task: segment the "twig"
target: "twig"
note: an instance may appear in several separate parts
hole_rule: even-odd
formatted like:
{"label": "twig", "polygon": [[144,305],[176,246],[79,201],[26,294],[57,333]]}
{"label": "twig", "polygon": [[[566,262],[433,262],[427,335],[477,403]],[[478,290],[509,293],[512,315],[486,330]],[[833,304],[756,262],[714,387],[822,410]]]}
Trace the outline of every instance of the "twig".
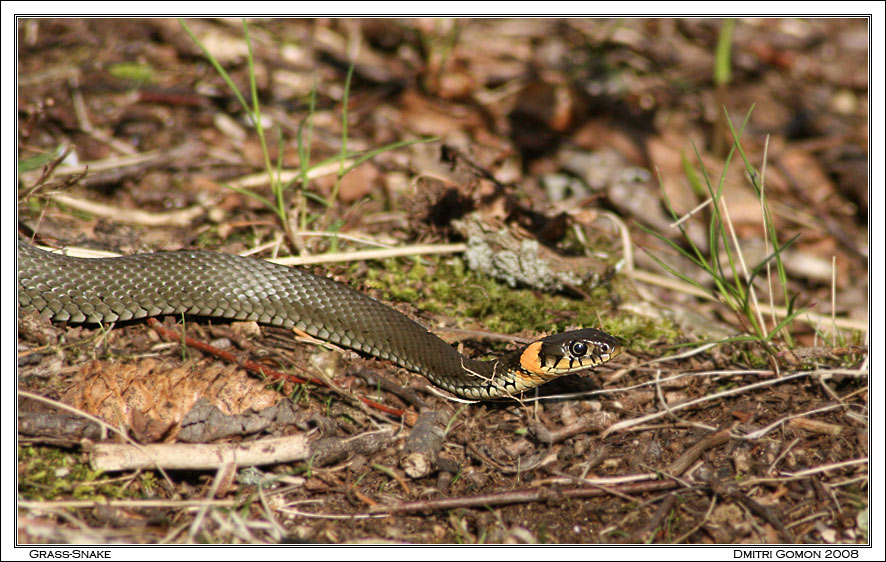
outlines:
{"label": "twig", "polygon": [[187,337],[182,338],[181,334],[167,328],[154,318],[150,318],[146,321],[152,328],[165,337],[174,341],[183,341],[188,346],[237,365],[253,373],[279,380],[286,380],[298,384],[311,383],[338,391],[340,395],[358,400],[364,404],[378,410],[397,417],[402,417],[404,410],[392,408],[369,399],[341,392],[328,381],[314,377],[303,378],[298,376],[284,373],[271,369],[251,360],[241,360],[234,354],[193,338]]}
{"label": "twig", "polygon": [[[570,399],[589,396],[614,394],[621,393],[649,386],[654,386],[657,382],[653,380],[632,385],[607,389],[601,389],[564,394],[552,395],[536,398],[523,398],[523,401],[530,402],[537,400]],[[661,379],[660,382],[663,383],[674,381],[687,377],[702,377],[735,376],[754,375],[763,376],[772,375],[774,372],[767,370],[716,370],[693,373],[682,373]],[[616,374],[611,376],[618,378],[624,374],[638,368],[638,366],[633,366],[616,372]],[[716,429],[712,427],[704,426],[703,429],[710,430]]]}
{"label": "twig", "polygon": [[[406,480],[392,468],[375,463],[370,466],[376,470],[388,476],[398,482],[404,493],[408,496],[412,494]],[[358,492],[355,488],[355,493]]]}
{"label": "twig", "polygon": [[90,447],[92,454],[92,463],[97,470],[112,471],[152,468],[155,464],[168,469],[201,470],[217,469],[221,465],[233,463],[239,466],[249,466],[281,463],[304,460],[310,457],[311,449],[307,435],[298,435],[234,444],[153,444],[143,445],[138,449],[130,445],[109,443],[96,443]]}
{"label": "twig", "polygon": [[[433,511],[475,507],[484,508],[493,506],[551,500],[558,500],[562,498],[585,498],[609,495],[609,491],[596,488],[574,488],[562,489],[531,488],[527,489],[481,495],[406,502],[394,505],[380,505],[370,508],[369,513],[390,513],[429,512]],[[634,494],[671,489],[678,487],[679,483],[673,480],[663,480],[625,485],[616,489],[619,493]]]}
{"label": "twig", "polygon": [[156,464],[169,469],[208,470],[231,463],[239,467],[275,464],[312,459],[312,464],[318,466],[333,463],[351,454],[368,454],[386,446],[394,435],[395,429],[382,429],[363,433],[347,438],[325,438],[310,443],[305,434],[233,444],[158,444],[144,445],[138,448],[123,444],[100,443],[92,445],[93,463],[96,469],[107,471],[128,470],[143,468],[153,468]]}
{"label": "twig", "polygon": [[675,492],[671,492],[666,497],[654,515],[650,518],[648,522],[631,535],[635,538],[634,542],[642,543],[645,542],[651,542],[652,536],[650,536],[648,541],[644,541],[644,537],[648,534],[655,533],[662,524],[669,513],[673,510],[676,505],[676,501],[677,497]]}
{"label": "twig", "polygon": [[[219,465],[212,483],[210,489],[207,494],[207,500],[216,497],[217,493],[223,482],[230,482],[231,479],[236,472],[236,463],[233,459],[229,461]],[[209,509],[209,505],[204,504],[199,509],[197,514],[189,528],[188,537],[193,542]],[[225,483],[226,488],[228,483]]]}
{"label": "twig", "polygon": [[753,305],[753,309],[757,316],[760,328],[765,331],[766,327],[761,310],[754,285],[751,280],[740,244],[728,211],[725,195],[724,193],[720,198],[726,225],[732,238],[733,245],[735,248],[739,263],[747,285],[749,294]]}
{"label": "twig", "polygon": [[[81,174],[88,171],[92,174],[131,167],[140,169],[150,164],[161,163],[192,150],[193,145],[186,143],[167,150],[157,150],[139,153],[129,156],[117,157],[71,165],[58,166],[49,177],[43,179],[48,181],[54,178]],[[27,186],[42,176],[40,171],[36,170],[21,175],[21,181]]]}
{"label": "twig", "polygon": [[782,418],[759,430],[743,436],[744,439],[758,439],[762,437],[785,422],[798,418],[837,409],[845,408],[846,404],[835,404],[801,413],[789,415]]}
{"label": "twig", "polygon": [[80,74],[74,74],[68,80],[71,91],[73,105],[81,130],[93,138],[111,147],[122,154],[132,155],[137,153],[136,149],[130,145],[116,139],[100,130],[94,128],[89,119],[79,82]]}
{"label": "twig", "polygon": [[597,412],[580,416],[577,420],[570,424],[553,430],[547,430],[543,433],[538,428],[534,428],[535,437],[541,442],[547,444],[557,443],[573,436],[585,433],[604,430],[609,422],[613,419],[608,412]]}
{"label": "twig", "polygon": [[667,414],[675,421],[680,424],[690,427],[694,427],[703,429],[707,429],[706,425],[682,419],[672,411],[670,405],[665,398],[661,383],[661,370],[656,368],[656,374],[654,378],[655,388],[655,392],[660,404]]}
{"label": "twig", "polygon": [[778,464],[796,444],[801,440],[797,437],[783,449],[770,465],[766,472],[766,474],[772,473]]}
{"label": "twig", "polygon": [[[378,260],[396,257],[457,253],[464,252],[467,247],[465,243],[455,243],[451,244],[431,244],[393,247],[380,249],[330,253],[311,256],[291,256],[266,260],[281,265],[310,265],[326,263],[338,263],[368,260]],[[53,198],[78,209],[97,214],[117,218],[126,211],[113,207],[91,202],[87,202],[62,194],[56,194]],[[40,246],[43,250],[72,256],[93,258],[118,257],[118,253],[71,247],[61,250]],[[142,213],[147,216],[154,215],[159,224],[178,225],[174,213],[162,214]],[[189,209],[180,210],[182,220],[188,219],[186,225],[191,223],[194,217],[187,216]],[[192,207],[193,212],[199,211],[196,216],[203,213],[202,208]],[[241,255],[252,255],[255,251],[249,250]],[[138,224],[151,224],[148,222],[141,222]],[[164,219],[171,215],[172,219]]]}
{"label": "twig", "polygon": [[[641,270],[625,272],[636,281],[667,288],[708,300],[717,301],[711,295],[693,286],[681,281],[667,278],[657,274]],[[869,326],[868,322],[836,317],[832,323],[839,328],[867,332]],[[805,311],[796,318],[804,320],[811,326],[815,327],[822,323],[831,321],[830,316],[825,316],[809,311]],[[783,307],[774,307],[761,303],[760,307],[762,311],[775,315],[781,318],[787,317],[789,312]]]}
{"label": "twig", "polygon": [[232,499],[195,499],[193,500],[72,500],[54,500],[40,501],[22,500],[17,502],[18,508],[33,509],[65,509],[90,508],[100,505],[132,509],[146,509],[167,508],[172,509],[200,507],[207,505],[218,507],[232,507],[238,504]]}
{"label": "twig", "polygon": [[[268,176],[267,172],[258,172],[258,173],[242,176],[226,183],[227,186],[238,189],[251,189],[268,185]],[[338,174],[339,170],[340,162],[337,161],[326,165],[311,168],[307,173],[307,179],[312,180],[329,175]],[[287,184],[301,177],[303,171],[292,169],[281,170],[277,176],[277,181],[282,184]],[[354,162],[351,160],[346,160],[344,164],[349,165]]]}
{"label": "twig", "polygon": [[694,462],[699,457],[707,450],[724,444],[729,441],[730,435],[730,428],[728,427],[706,436],[687,449],[684,453],[669,466],[668,472],[676,476],[681,476]]}
{"label": "twig", "polygon": [[90,214],[107,218],[111,218],[116,222],[149,226],[191,226],[195,220],[203,215],[206,211],[200,206],[194,206],[179,210],[161,213],[155,213],[134,209],[126,209],[75,197],[62,193],[48,195],[53,201]]}
{"label": "twig", "polygon": [[281,265],[303,265],[327,263],[335,263],[368,260],[377,260],[395,257],[456,253],[464,252],[468,246],[463,243],[455,243],[453,244],[439,244],[404,246],[386,249],[350,251],[310,256],[293,256],[268,260]]}
{"label": "twig", "polygon": [[516,461],[516,466],[508,466],[492,458],[489,454],[482,451],[473,443],[468,443],[465,450],[467,454],[473,458],[494,468],[505,474],[520,474],[524,472],[532,471],[547,463],[548,465],[550,450],[547,454],[535,459],[532,463],[523,464],[523,459],[519,457]]}
{"label": "twig", "polygon": [[[312,237],[329,237],[364,244],[381,248],[390,248],[394,246],[370,239],[339,232],[297,231],[295,234],[301,238]],[[250,256],[264,251],[271,248],[278,249],[281,244],[283,237],[282,233],[278,232],[274,240],[254,247],[246,251],[240,253],[241,256]],[[254,224],[254,221],[246,224]]]}
{"label": "twig", "polygon": [[309,518],[340,520],[353,520],[377,518],[385,518],[390,516],[384,513],[376,514],[334,514],[312,513],[291,508],[285,507],[277,509],[282,513]]}
{"label": "twig", "polygon": [[699,522],[689,531],[685,533],[675,540],[674,539],[673,544],[679,544],[690,537],[694,533],[700,529],[710,517],[717,503],[717,495],[712,495],[708,510]]}
{"label": "twig", "polygon": [[790,478],[800,478],[827,471],[861,464],[866,464],[870,461],[868,457],[867,457],[823,465],[794,473],[784,472],[785,475]]}
{"label": "twig", "polygon": [[709,196],[707,199],[689,211],[680,218],[673,222],[668,225],[671,228],[675,228],[687,220],[712,203],[713,199]]}
{"label": "twig", "polygon": [[[588,485],[607,486],[612,486],[649,481],[654,481],[659,479],[661,474],[660,471],[649,471],[651,472],[630,474],[616,477],[581,478],[581,482]],[[577,478],[572,476],[562,477],[558,477],[533,480],[531,486],[545,486],[574,484]]]}
{"label": "twig", "polygon": [[257,486],[257,491],[260,502],[271,525],[274,531],[277,536],[276,539],[279,540],[286,535],[285,529],[281,526],[273,512],[267,500],[263,485],[260,482]]}
{"label": "twig", "polygon": [[143,446],[135,441],[124,432],[108,424],[99,418],[69,405],[32,393],[18,389],[17,394],[37,401],[52,405],[52,406],[72,413],[90,420],[98,424],[105,430],[109,430],[117,434],[130,444],[130,447],[148,457],[150,464],[147,468],[157,468],[163,476],[171,488],[174,488],[174,484],[162,467],[154,462]]}
{"label": "twig", "polygon": [[[675,405],[670,408],[671,412],[695,406],[705,402],[743,393],[755,389],[783,383],[792,380],[805,377],[818,376],[829,374],[848,374],[854,376],[859,376],[866,373],[860,373],[856,370],[840,369],[800,372],[786,375],[780,378],[763,381],[705,396]],[[613,432],[622,431],[634,426],[668,415],[667,411],[662,411],[617,423],[607,429],[601,437],[605,437]],[[754,439],[758,438],[759,431],[745,436],[738,435],[732,436],[741,439]],[[836,407],[844,407],[841,405],[827,406],[827,408]],[[686,375],[680,375],[673,378],[678,378]],[[712,373],[703,373],[707,376]],[[701,375],[696,373],[691,376]]]}

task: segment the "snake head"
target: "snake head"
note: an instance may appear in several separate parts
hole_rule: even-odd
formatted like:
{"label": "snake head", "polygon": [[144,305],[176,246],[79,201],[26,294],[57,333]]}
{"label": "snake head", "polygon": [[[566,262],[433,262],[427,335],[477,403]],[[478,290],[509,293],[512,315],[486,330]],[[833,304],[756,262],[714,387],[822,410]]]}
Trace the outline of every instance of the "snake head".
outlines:
{"label": "snake head", "polygon": [[605,363],[621,352],[623,343],[620,339],[595,329],[581,329],[548,336],[530,344],[521,354],[520,361],[522,369],[538,376],[547,378],[577,372]]}

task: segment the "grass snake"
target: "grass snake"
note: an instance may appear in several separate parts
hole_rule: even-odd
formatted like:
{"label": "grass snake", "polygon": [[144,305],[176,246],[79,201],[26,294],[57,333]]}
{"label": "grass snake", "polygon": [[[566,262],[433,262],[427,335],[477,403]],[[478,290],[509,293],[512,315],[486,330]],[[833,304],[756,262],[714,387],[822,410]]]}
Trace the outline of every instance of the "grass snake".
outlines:
{"label": "grass snake", "polygon": [[184,250],[95,259],[70,257],[44,251],[21,239],[18,243],[18,291],[19,307],[33,309],[52,320],[82,323],[109,323],[160,315],[182,314],[250,321],[298,329],[316,337],[390,361],[423,375],[435,385],[468,399],[510,398],[564,374],[581,371],[608,361],[620,351],[619,340],[599,330],[584,329],[548,336],[490,361],[480,361],[465,356],[415,321],[381,302],[335,281],[300,269],[273,264],[262,260],[212,252]]}

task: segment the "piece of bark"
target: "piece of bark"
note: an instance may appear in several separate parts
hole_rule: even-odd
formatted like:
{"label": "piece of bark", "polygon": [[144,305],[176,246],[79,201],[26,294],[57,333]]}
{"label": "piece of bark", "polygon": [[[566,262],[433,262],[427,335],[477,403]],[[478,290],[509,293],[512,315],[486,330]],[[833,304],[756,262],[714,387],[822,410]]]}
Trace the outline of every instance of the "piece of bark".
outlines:
{"label": "piece of bark", "polygon": [[79,416],[49,412],[20,412],[18,416],[18,432],[22,435],[37,437],[51,437],[57,439],[65,439],[73,441],[78,441],[84,438],[92,440],[101,439],[103,432],[101,426],[97,423]]}
{"label": "piece of bark", "polygon": [[405,446],[400,461],[400,465],[409,477],[415,479],[424,477],[430,474],[436,468],[436,461],[445,436],[445,427],[448,417],[445,412],[426,409],[421,412],[415,425],[407,438]]}

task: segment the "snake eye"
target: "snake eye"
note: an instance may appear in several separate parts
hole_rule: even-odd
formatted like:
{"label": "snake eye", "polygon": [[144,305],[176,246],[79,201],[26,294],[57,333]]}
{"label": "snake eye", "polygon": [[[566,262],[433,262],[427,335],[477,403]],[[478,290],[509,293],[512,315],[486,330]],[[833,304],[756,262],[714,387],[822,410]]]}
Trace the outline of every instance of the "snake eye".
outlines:
{"label": "snake eye", "polygon": [[587,344],[581,341],[577,341],[572,343],[570,347],[570,352],[575,356],[579,357],[583,356],[587,353],[588,349]]}

